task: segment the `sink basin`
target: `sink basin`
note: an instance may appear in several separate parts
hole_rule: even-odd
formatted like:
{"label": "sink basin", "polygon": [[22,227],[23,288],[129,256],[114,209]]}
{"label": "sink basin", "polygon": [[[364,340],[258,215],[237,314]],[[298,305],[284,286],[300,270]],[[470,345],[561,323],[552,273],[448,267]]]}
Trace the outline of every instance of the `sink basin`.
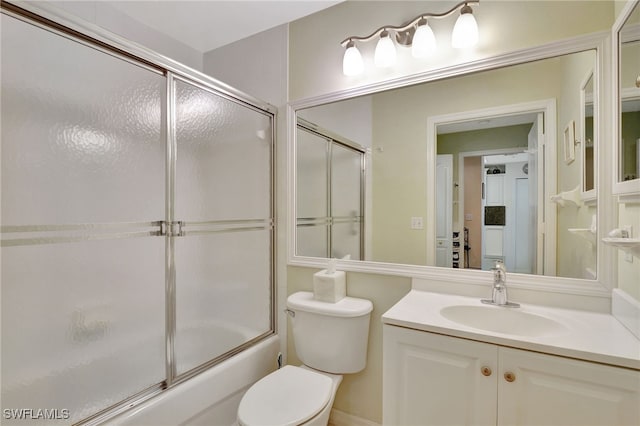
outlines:
{"label": "sink basin", "polygon": [[561,324],[551,319],[542,316],[521,311],[516,308],[509,308],[494,306],[455,305],[445,307],[440,310],[440,314],[445,318],[456,323],[481,330],[521,336],[529,336],[533,337],[554,334],[561,332],[564,328]]}

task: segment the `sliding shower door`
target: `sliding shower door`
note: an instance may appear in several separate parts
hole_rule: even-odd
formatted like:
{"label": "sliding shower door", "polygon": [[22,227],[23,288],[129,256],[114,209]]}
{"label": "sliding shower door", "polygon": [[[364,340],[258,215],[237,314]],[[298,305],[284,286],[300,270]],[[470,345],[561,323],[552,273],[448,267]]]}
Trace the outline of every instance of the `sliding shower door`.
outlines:
{"label": "sliding shower door", "polygon": [[315,133],[310,132],[298,126],[297,135],[296,180],[297,185],[296,200],[297,223],[296,232],[296,254],[300,256],[323,257],[329,257],[329,213],[328,164],[327,158],[330,140]]}
{"label": "sliding shower door", "polygon": [[[2,14],[2,137],[1,160],[2,186],[1,207],[2,229],[1,269],[2,297],[2,409],[59,409],[58,414],[73,423],[165,380],[164,356],[164,240],[153,235],[164,210],[165,146],[161,130],[165,79],[162,73],[110,55]],[[17,424],[33,423],[18,420]]]}
{"label": "sliding shower door", "polygon": [[143,60],[75,33],[70,34],[13,10],[7,12],[2,4],[1,135],[1,356],[3,424],[29,424],[50,419],[61,423],[108,420],[109,416],[190,377],[274,332],[273,296],[273,113],[251,104],[251,100],[190,71],[168,69],[147,59]]}
{"label": "sliding shower door", "polygon": [[332,247],[331,258],[342,258],[363,259],[361,255],[362,241],[363,205],[363,156],[361,152],[344,145],[333,143],[331,153],[331,198],[332,222],[331,235]]}
{"label": "sliding shower door", "polygon": [[205,88],[177,79],[174,84],[177,164],[175,174],[175,218],[183,223],[183,236],[175,238],[176,301],[176,338],[175,354],[177,374],[182,374],[270,331],[271,299],[271,152],[272,132],[270,116]]}

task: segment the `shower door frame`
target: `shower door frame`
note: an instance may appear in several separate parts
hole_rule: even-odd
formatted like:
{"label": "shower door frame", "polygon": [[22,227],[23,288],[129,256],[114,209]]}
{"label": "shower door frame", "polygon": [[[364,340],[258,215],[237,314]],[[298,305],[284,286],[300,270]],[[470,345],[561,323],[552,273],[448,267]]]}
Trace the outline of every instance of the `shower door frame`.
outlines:
{"label": "shower door frame", "polygon": [[[99,51],[106,54],[164,76],[166,87],[164,103],[161,107],[161,139],[165,146],[165,220],[139,224],[153,229],[143,232],[111,234],[111,238],[154,236],[165,236],[165,377],[162,382],[154,384],[139,392],[82,420],[77,424],[90,425],[99,424],[146,401],[170,388],[191,378],[243,351],[277,332],[275,308],[276,296],[275,238],[276,234],[275,199],[275,147],[277,108],[198,71],[116,35],[96,25],[84,21],[72,15],[45,4],[34,5],[27,2],[18,1],[10,2],[2,0],[0,4],[0,13]],[[270,269],[269,284],[270,301],[269,318],[269,330],[221,355],[179,375],[176,372],[175,356],[176,310],[175,295],[176,289],[174,249],[175,238],[188,234],[182,229],[183,223],[175,221],[174,213],[175,201],[176,154],[174,84],[178,80],[194,85],[214,94],[269,117],[271,121],[270,145],[269,217],[260,223],[251,220],[244,230],[260,229],[269,230]],[[84,241],[90,237],[67,238],[66,241]],[[30,231],[25,229],[14,230],[9,225],[4,232]],[[13,245],[11,240],[6,241],[8,246]],[[107,223],[103,229],[111,229]],[[65,228],[57,225],[56,230]],[[194,230],[194,234],[204,232]],[[71,226],[64,229],[76,229]]]}

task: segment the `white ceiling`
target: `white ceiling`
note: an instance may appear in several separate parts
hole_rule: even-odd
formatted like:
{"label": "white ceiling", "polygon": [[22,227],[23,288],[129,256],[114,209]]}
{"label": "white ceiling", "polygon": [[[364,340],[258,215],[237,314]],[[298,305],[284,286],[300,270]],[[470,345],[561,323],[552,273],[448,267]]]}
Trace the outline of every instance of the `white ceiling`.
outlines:
{"label": "white ceiling", "polygon": [[186,0],[160,1],[110,1],[109,4],[134,19],[148,26],[188,45],[203,53],[280,25],[290,22],[338,3],[344,0],[290,0],[286,1],[260,0],[247,1],[243,0],[224,1],[212,0],[190,1]]}
{"label": "white ceiling", "polygon": [[462,122],[437,125],[437,134],[445,134],[462,132],[510,126],[522,124],[532,124],[536,121],[537,115],[536,113],[528,113],[524,114],[500,116],[478,120],[471,120]]}

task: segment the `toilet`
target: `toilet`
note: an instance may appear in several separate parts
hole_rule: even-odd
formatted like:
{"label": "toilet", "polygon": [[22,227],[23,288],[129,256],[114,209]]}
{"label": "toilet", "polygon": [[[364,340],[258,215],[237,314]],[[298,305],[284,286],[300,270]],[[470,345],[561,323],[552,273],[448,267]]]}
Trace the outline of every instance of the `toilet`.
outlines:
{"label": "toilet", "polygon": [[303,362],[302,366],[285,366],[268,375],[257,382],[244,394],[238,409],[238,424],[245,426],[268,425],[285,425],[326,426],[337,390],[342,380],[343,374],[357,373],[365,368],[367,352],[370,317],[373,306],[370,300],[347,297],[334,304],[315,300],[312,292],[296,292],[287,298],[287,312],[291,320],[293,339],[298,357]]}

